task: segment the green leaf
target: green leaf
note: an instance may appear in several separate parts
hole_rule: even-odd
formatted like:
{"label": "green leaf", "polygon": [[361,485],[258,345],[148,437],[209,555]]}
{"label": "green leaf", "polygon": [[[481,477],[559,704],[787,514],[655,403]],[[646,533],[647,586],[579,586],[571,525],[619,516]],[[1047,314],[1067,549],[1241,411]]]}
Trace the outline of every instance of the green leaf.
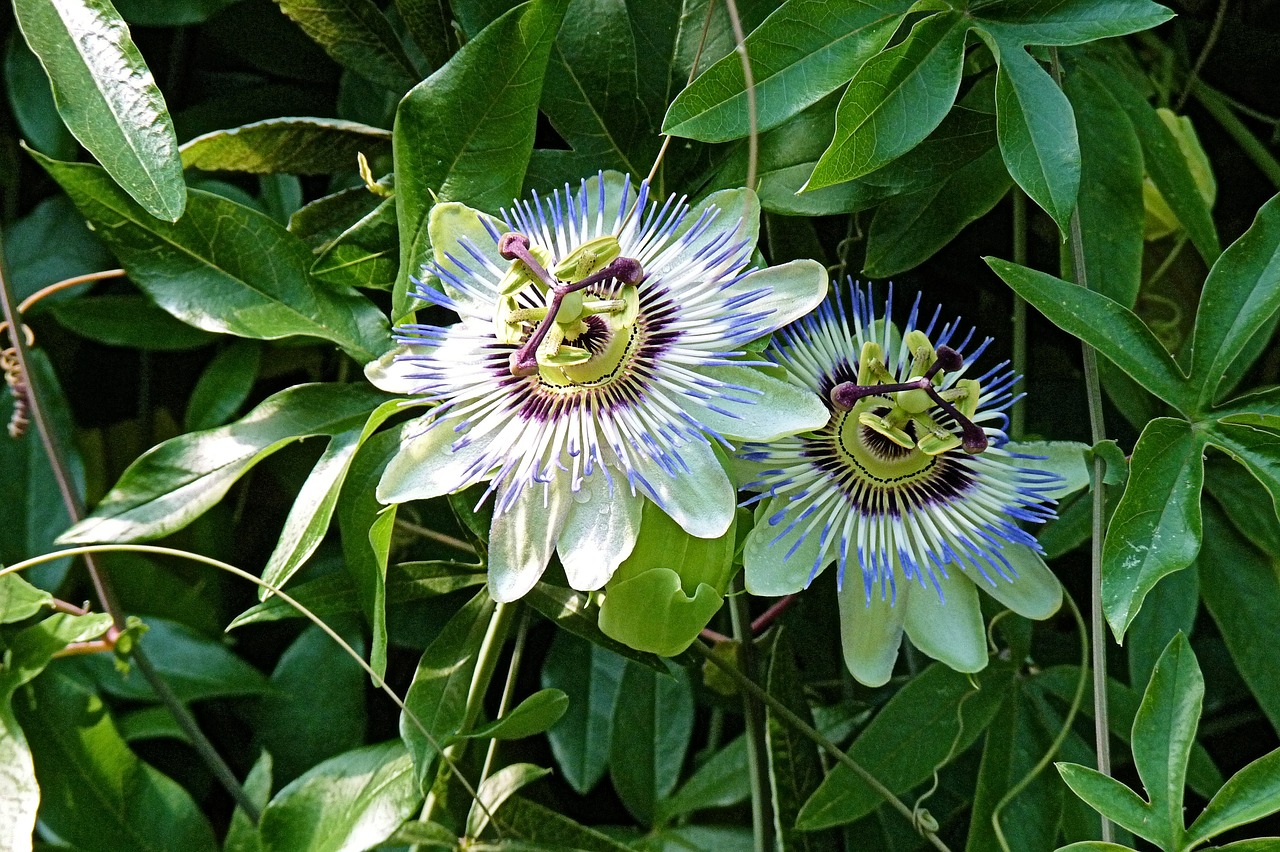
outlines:
{"label": "green leaf", "polygon": [[516,763],[505,766],[486,779],[477,791],[477,795],[468,814],[466,825],[466,833],[468,837],[479,837],[488,826],[490,815],[513,795],[525,786],[551,773],[551,770],[526,763]]}
{"label": "green leaf", "polygon": [[445,63],[451,54],[455,35],[453,29],[449,6],[439,0],[394,0],[394,5],[406,27],[432,69],[438,68]]}
{"label": "green leaf", "polygon": [[1157,26],[1174,16],[1170,10],[1149,0],[997,0],[974,9],[975,17],[984,26],[997,25],[1026,44],[1068,46],[1137,32]]}
{"label": "green leaf", "polygon": [[1089,119],[1078,124],[1081,159],[1081,176],[1078,204],[1087,278],[1090,287],[1126,307],[1133,309],[1141,282],[1144,245],[1143,160],[1141,144],[1132,124],[1112,93],[1098,78],[1088,73],[1089,65],[1070,66],[1063,85],[1075,112]]}
{"label": "green leaf", "polygon": [[1201,193],[1187,161],[1176,139],[1144,96],[1114,69],[1101,63],[1091,62],[1085,72],[1093,75],[1113,95],[1129,117],[1141,143],[1146,171],[1208,266],[1213,265],[1221,252],[1218,237],[1209,207]]}
{"label": "green leaf", "polygon": [[[952,753],[959,754],[973,743],[995,716],[1008,691],[1012,672],[1009,666],[995,663],[973,677],[979,689],[970,682],[970,676],[953,670],[936,662],[901,688],[856,739],[847,753],[893,792],[900,795],[931,776],[936,767]],[[800,812],[797,827],[808,831],[851,822],[874,811],[884,799],[849,769],[838,763]]]}
{"label": "green leaf", "polygon": [[179,27],[202,23],[215,15],[220,11],[238,0],[114,0],[114,4],[124,19],[133,24],[151,27]]}
{"label": "green leaf", "polygon": [[1153,671],[1134,722],[1132,745],[1135,766],[1149,796],[1154,820],[1150,830],[1157,833],[1145,836],[1168,847],[1178,842],[1183,832],[1183,799],[1187,767],[1203,702],[1204,684],[1200,670],[1185,636],[1178,634],[1169,643]]}
{"label": "green leaf", "polygon": [[542,90],[541,109],[578,158],[589,163],[589,170],[613,169],[632,174],[641,174],[657,149],[657,140],[638,95],[637,52],[630,18],[624,0],[571,0],[549,58]]}
{"label": "green leaf", "polygon": [[[807,832],[795,828],[803,805],[812,797],[824,778],[824,768],[817,745],[798,731],[770,706],[765,706],[765,739],[775,832],[779,848],[799,852],[834,852],[840,845],[834,832]],[[778,628],[768,667],[767,691],[806,722],[813,725],[813,719],[789,634],[784,628]],[[747,763],[747,745],[743,742],[740,765],[736,769],[735,783],[723,782],[720,787],[740,794],[742,800],[750,795],[750,772]]]}
{"label": "green leaf", "polygon": [[55,670],[34,681],[30,700],[15,703],[18,718],[31,746],[41,793],[40,821],[50,832],[83,852],[115,852],[125,849],[141,852],[169,852],[176,849],[211,852],[216,849],[210,825],[185,789],[139,759],[120,737],[101,699]]}
{"label": "green leaf", "polygon": [[183,166],[208,171],[226,171],[264,174],[285,173],[299,175],[356,171],[358,153],[363,153],[370,162],[391,155],[391,134],[383,129],[340,119],[303,118],[286,117],[269,119],[226,130],[213,131],[186,142],[180,148]]}
{"label": "green leaf", "polygon": [[15,0],[14,9],[24,36],[49,76],[58,110],[69,129],[115,180],[151,216],[174,223],[182,216],[187,197],[175,132],[162,95],[130,36],[128,28],[108,0]]}
{"label": "green leaf", "polygon": [[543,844],[543,848],[563,850],[585,850],[589,852],[627,852],[633,848],[616,841],[604,834],[582,825],[560,813],[531,801],[519,795],[508,797],[494,815],[494,822],[508,836],[518,837],[533,843]]}
{"label": "green leaf", "polygon": [[1222,459],[1211,459],[1206,464],[1206,488],[1230,518],[1238,533],[1257,548],[1275,559],[1280,560],[1280,526],[1275,523],[1275,506],[1266,488],[1245,466]]}
{"label": "green leaf", "polygon": [[6,574],[0,577],[0,624],[22,621],[36,614],[45,607],[52,604],[53,596],[48,592],[33,586],[17,574]]}
{"label": "green leaf", "polygon": [[1211,504],[1205,507],[1206,536],[1197,563],[1199,569],[1201,594],[1207,608],[1217,625],[1238,671],[1275,729],[1280,731],[1280,685],[1275,676],[1272,648],[1280,641],[1280,626],[1273,615],[1280,607],[1280,585],[1272,560],[1245,542],[1216,506]]}
{"label": "green leaf", "polygon": [[372,0],[275,0],[284,13],[289,17],[336,62],[368,80],[399,95],[418,82],[419,75],[406,55],[390,24]]}
{"label": "green leaf", "polygon": [[385,317],[374,305],[352,290],[316,287],[307,273],[313,259],[307,246],[267,216],[220,197],[192,190],[186,214],[178,224],[158,223],[118,190],[102,170],[90,165],[57,162],[33,153],[33,157],[60,183],[128,271],[130,278],[163,308],[188,323],[202,329],[264,340],[296,335],[308,335],[335,342],[363,364],[391,346]]}
{"label": "green leaf", "polygon": [[[327,530],[338,501],[344,479],[361,444],[388,418],[404,410],[401,400],[388,400],[377,407],[362,426],[334,434],[329,444],[294,500],[276,546],[262,572],[262,579],[278,588],[286,584],[289,579],[314,552]],[[259,588],[259,598],[264,601],[271,593],[267,588]]]}
{"label": "green leaf", "polygon": [[746,735],[741,734],[709,758],[671,795],[659,803],[656,817],[659,822],[668,822],[699,810],[727,807],[746,801],[750,796],[750,777],[748,763],[748,747]]}
{"label": "green leaf", "polygon": [[839,105],[834,141],[818,162],[806,189],[817,189],[862,176],[910,150],[938,126],[952,106],[960,84],[967,19],[957,11],[934,14],[916,23],[906,40],[868,60],[853,77]]}
{"label": "green leaf", "polygon": [[60,159],[74,159],[79,146],[58,114],[48,78],[38,59],[27,46],[17,29],[11,31],[5,45],[4,66],[4,87],[21,137],[32,147],[49,156]]}
{"label": "green leaf", "polygon": [[613,710],[619,699],[625,659],[598,645],[592,644],[566,631],[557,631],[542,667],[541,681],[543,688],[560,688],[569,698],[567,713],[547,732],[551,749],[564,779],[580,794],[588,793],[601,778],[607,766],[613,733]]}
{"label": "green leaf", "polygon": [[[627,659],[641,664],[657,672],[665,673],[667,669],[664,659],[650,652],[638,651],[603,634],[597,625],[598,611],[589,594],[540,582],[524,598],[532,607],[558,627]],[[471,503],[466,508],[470,511]]]}
{"label": "green leaf", "polygon": [[398,232],[394,199],[385,199],[373,210],[348,227],[324,247],[311,268],[312,276],[334,286],[390,289],[394,284],[398,261]]}
{"label": "green leaf", "polygon": [[249,340],[237,340],[219,351],[208,363],[199,378],[188,402],[184,420],[184,429],[189,432],[201,431],[221,426],[230,421],[248,398],[257,380],[262,356],[262,344]]}
{"label": "green leaf", "polygon": [[1215,402],[1223,376],[1253,336],[1280,308],[1280,196],[1275,196],[1261,208],[1249,229],[1218,258],[1205,282],[1198,309],[1192,349],[1191,382],[1199,386],[1198,406],[1204,411]]}
{"label": "green leaf", "polygon": [[559,689],[545,688],[529,696],[518,705],[500,718],[488,724],[460,735],[458,739],[483,739],[506,740],[520,739],[547,731],[565,714],[569,705],[569,696]]}
{"label": "green leaf", "polygon": [[[1130,847],[1114,843],[1099,841],[1082,841],[1060,847],[1056,852],[1133,852]],[[1059,767],[1066,766],[1071,764],[1058,764]]]}
{"label": "green leaf", "polygon": [[565,11],[567,0],[532,0],[504,14],[456,53],[443,67],[415,87],[403,99],[397,111],[393,138],[396,180],[396,214],[400,232],[400,260],[394,314],[399,317],[410,307],[405,297],[409,275],[417,275],[428,258],[427,213],[436,200],[459,201],[487,211],[508,203],[519,193],[533,143],[538,101],[548,56]]}
{"label": "green leaf", "polygon": [[[821,0],[787,0],[744,40],[751,61],[759,132],[769,130],[843,85],[865,62],[881,50],[897,28],[910,3],[905,0],[864,0],[834,4]],[[711,143],[746,137],[749,127],[746,88],[740,56],[733,52],[704,71],[672,103],[663,122],[663,133]]]}
{"label": "green leaf", "polygon": [[1067,97],[1041,65],[1022,46],[1026,43],[1002,29],[978,27],[978,31],[999,62],[996,91],[997,131],[1001,153],[1010,174],[1027,195],[1053,217],[1064,235],[1076,204],[1081,176],[1081,155],[1074,113]]}
{"label": "green leaf", "polygon": [[[251,821],[241,808],[237,807],[233,813],[224,844],[223,852],[261,852],[262,847],[257,825]],[[260,811],[267,806],[271,795],[273,765],[272,756],[266,752],[262,752],[250,771],[243,784],[244,792]]]}
{"label": "green leaf", "polygon": [[185,526],[221,499],[235,481],[260,460],[300,438],[315,435],[338,435],[362,424],[386,396],[363,384],[313,384],[296,386],[269,397],[241,420],[217,429],[183,435],[158,445],[130,465],[114,488],[99,503],[93,513],[63,534],[61,542],[134,541],[162,537]]}
{"label": "green leaf", "polygon": [[178,320],[145,297],[136,295],[104,295],[77,299],[54,306],[51,311],[61,325],[83,337],[111,346],[126,347],[150,351],[179,351],[199,348],[210,344],[215,338],[210,334]]}
{"label": "green leaf", "polygon": [[1135,688],[1144,688],[1161,653],[1171,639],[1179,632],[1190,636],[1199,607],[1199,575],[1195,570],[1181,570],[1165,576],[1150,590],[1141,609],[1129,627],[1127,641],[1130,683]]}
{"label": "green leaf", "polygon": [[[446,738],[458,733],[465,720],[465,705],[479,649],[496,607],[485,588],[450,619],[424,652],[405,698],[406,711],[400,715],[400,734],[411,755],[418,784],[425,790],[433,779],[432,766]],[[425,734],[412,719],[413,717],[425,728]]]}
{"label": "green leaf", "polygon": [[624,805],[641,822],[649,824],[655,819],[659,802],[671,793],[677,782],[691,738],[694,719],[694,700],[688,676],[681,668],[673,675],[664,675],[630,662],[623,673],[619,698],[614,711],[613,731],[626,733],[612,737],[609,761],[610,774],[615,788]]}
{"label": "green leaf", "polygon": [[914,268],[932,256],[971,223],[985,215],[1004,197],[1012,183],[999,151],[994,149],[966,164],[937,184],[921,191],[893,196],[878,206],[868,232],[864,272],[871,277],[884,278]]}
{"label": "green leaf", "polygon": [[375,847],[390,836],[399,824],[413,815],[422,801],[414,780],[411,760],[398,740],[347,752],[322,763],[288,785],[278,793],[263,812],[260,827],[264,852],[335,852]]}
{"label": "green leaf", "polygon": [[1133,312],[1106,296],[1044,273],[988,256],[984,260],[1009,286],[1056,325],[1087,343],[1154,394],[1180,410],[1187,407],[1186,379],[1167,351],[1147,326]]}
{"label": "green leaf", "polygon": [[1201,843],[1232,828],[1252,822],[1280,811],[1280,750],[1271,752],[1247,765],[1234,775],[1213,798],[1189,829],[1189,843]]}
{"label": "green leaf", "polygon": [[[255,747],[272,755],[274,783],[278,786],[290,782],[318,763],[361,745],[364,741],[366,718],[363,669],[336,643],[316,625],[308,625],[281,655],[270,679],[272,691],[260,700],[251,715]],[[363,644],[358,631],[348,629],[339,631],[360,651]]]}
{"label": "green leaf", "polygon": [[1075,794],[1096,810],[1115,823],[1137,835],[1148,838],[1159,836],[1152,824],[1156,817],[1151,808],[1142,798],[1122,783],[1093,769],[1070,763],[1057,763],[1055,765],[1063,779]]}
{"label": "green leaf", "polygon": [[1189,566],[1200,548],[1200,491],[1204,484],[1204,436],[1184,420],[1162,417],[1148,423],[1134,448],[1129,468],[1129,481],[1112,517],[1102,549],[1102,608],[1119,642],[1142,606],[1143,599],[1160,578]]}

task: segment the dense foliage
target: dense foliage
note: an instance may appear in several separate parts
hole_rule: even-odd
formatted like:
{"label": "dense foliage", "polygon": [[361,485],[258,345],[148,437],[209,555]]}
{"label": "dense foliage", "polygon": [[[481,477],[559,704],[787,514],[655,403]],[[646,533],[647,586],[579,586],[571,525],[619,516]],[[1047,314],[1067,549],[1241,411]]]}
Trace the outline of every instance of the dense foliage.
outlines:
{"label": "dense foliage", "polygon": [[[1280,849],[1280,698],[1280,362],[1273,351],[1280,305],[1280,108],[1275,89],[1276,4],[1134,0],[56,0],[13,0],[4,48],[2,352],[10,435],[0,439],[0,849],[148,850],[573,849],[997,850]],[[892,512],[865,495],[902,480]]]}

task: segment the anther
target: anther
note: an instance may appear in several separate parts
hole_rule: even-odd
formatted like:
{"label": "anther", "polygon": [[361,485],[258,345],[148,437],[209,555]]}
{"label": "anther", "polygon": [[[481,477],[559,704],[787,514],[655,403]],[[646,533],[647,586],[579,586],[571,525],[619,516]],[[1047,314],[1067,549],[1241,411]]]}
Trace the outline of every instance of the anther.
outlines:
{"label": "anther", "polygon": [[937,348],[935,362],[923,376],[930,379],[939,371],[953,372],[963,367],[963,357],[956,351],[948,346],[942,345]]}

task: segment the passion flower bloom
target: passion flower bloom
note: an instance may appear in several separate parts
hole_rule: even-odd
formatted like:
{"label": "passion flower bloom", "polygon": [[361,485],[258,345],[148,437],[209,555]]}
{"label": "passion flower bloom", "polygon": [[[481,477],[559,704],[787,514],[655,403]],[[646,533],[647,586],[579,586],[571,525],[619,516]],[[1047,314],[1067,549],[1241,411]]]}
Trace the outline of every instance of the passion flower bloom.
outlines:
{"label": "passion flower bloom", "polygon": [[741,456],[757,477],[747,488],[760,491],[757,523],[746,539],[744,557],[747,589],[757,595],[777,596],[799,592],[828,564],[837,563],[843,652],[848,669],[862,683],[879,686],[890,678],[904,630],[919,649],[961,671],[980,671],[988,658],[977,590],[979,586],[1007,607],[1029,618],[1046,618],[1061,605],[1061,587],[1044,563],[1036,540],[1017,525],[1019,521],[1040,522],[1053,516],[1051,493],[1061,481],[1057,475],[1032,468],[1034,461],[1005,449],[1004,411],[1012,402],[1015,377],[1005,362],[972,379],[970,366],[990,344],[989,338],[964,355],[975,334],[955,321],[939,326],[937,310],[921,329],[918,297],[902,329],[891,322],[889,300],[878,316],[869,289],[850,288],[851,321],[840,288],[818,311],[775,335],[765,355],[827,402],[830,419],[820,430],[742,448]]}
{"label": "passion flower bloom", "polygon": [[601,588],[635,545],[645,499],[652,501],[694,537],[715,538],[726,532],[735,513],[736,495],[715,445],[731,451],[737,440],[763,441],[819,427],[828,420],[825,405],[808,390],[756,368],[769,364],[747,355],[746,346],[818,306],[827,291],[826,271],[813,260],[754,270],[750,265],[758,235],[759,205],[750,190],[719,191],[693,209],[682,199],[650,200],[649,186],[615,174],[602,174],[572,190],[518,202],[498,219],[454,202],[435,205],[427,223],[435,258],[415,296],[456,313],[461,320],[445,327],[409,323],[396,329],[401,347],[365,370],[381,388],[439,404],[425,416],[404,426],[400,451],[391,459],[376,491],[381,502],[396,503],[442,495],[487,480],[494,511],[488,550],[489,591],[497,601],[516,600],[534,586],[555,550],[574,589]]}

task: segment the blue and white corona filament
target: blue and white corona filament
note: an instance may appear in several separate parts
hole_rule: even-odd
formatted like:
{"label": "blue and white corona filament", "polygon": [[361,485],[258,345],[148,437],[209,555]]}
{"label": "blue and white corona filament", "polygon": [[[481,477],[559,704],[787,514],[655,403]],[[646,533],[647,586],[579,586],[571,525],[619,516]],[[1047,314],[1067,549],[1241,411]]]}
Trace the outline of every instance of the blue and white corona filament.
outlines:
{"label": "blue and white corona filament", "polygon": [[1060,477],[1031,467],[1035,463],[1005,449],[1004,411],[1012,402],[1015,377],[1005,362],[976,375],[971,367],[991,342],[989,338],[971,348],[975,333],[956,322],[940,324],[938,310],[922,324],[918,297],[901,329],[891,322],[889,301],[878,316],[869,290],[851,287],[847,296],[838,290],[815,313],[776,333],[766,355],[825,401],[831,417],[821,429],[743,448],[741,455],[757,478],[746,487],[761,492],[757,524],[747,539],[744,555],[748,591],[765,595],[791,594],[805,587],[827,564],[837,564],[845,658],[852,673],[862,682],[878,686],[890,676],[904,629],[920,649],[960,670],[976,671],[986,664],[986,648],[975,583],[1022,615],[1042,619],[1058,608],[1061,588],[1041,559],[1036,539],[1017,525],[1052,518],[1051,495]]}
{"label": "blue and white corona filament", "polygon": [[390,462],[377,490],[379,499],[388,503],[433,497],[487,481],[495,512],[489,545],[490,593],[498,600],[514,600],[529,591],[556,550],[574,588],[600,589],[634,546],[645,498],[654,501],[692,535],[710,538],[724,534],[735,511],[735,491],[712,445],[730,448],[740,440],[765,440],[817,427],[827,420],[824,404],[807,390],[756,370],[744,359],[744,345],[797,318],[821,302],[828,286],[821,265],[809,260],[759,270],[749,267],[758,232],[759,203],[746,189],[717,193],[692,210],[683,200],[652,201],[645,182],[636,187],[620,175],[604,174],[572,190],[517,203],[499,219],[455,203],[436,204],[427,225],[435,259],[416,296],[458,314],[461,321],[442,327],[409,323],[397,329],[400,348],[365,370],[379,387],[438,403],[429,414],[403,427],[401,451]]}

